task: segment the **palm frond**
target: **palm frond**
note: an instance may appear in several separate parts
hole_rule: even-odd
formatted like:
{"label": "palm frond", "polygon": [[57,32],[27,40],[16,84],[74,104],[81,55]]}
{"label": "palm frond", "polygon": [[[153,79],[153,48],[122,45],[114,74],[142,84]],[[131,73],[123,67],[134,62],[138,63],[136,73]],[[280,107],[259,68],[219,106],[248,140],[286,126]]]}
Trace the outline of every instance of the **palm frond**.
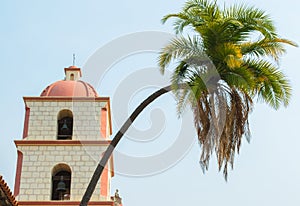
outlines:
{"label": "palm frond", "polygon": [[237,4],[225,9],[224,14],[225,18],[233,18],[237,20],[243,24],[244,28],[243,32],[249,33],[249,31],[257,31],[261,32],[261,34],[268,38],[272,38],[277,37],[276,32],[276,30],[273,22],[269,15],[264,12],[263,10],[256,8],[252,6],[248,6],[244,4],[240,4],[240,5]]}
{"label": "palm frond", "polygon": [[203,19],[207,19],[205,20],[211,19],[215,19],[219,18],[220,14],[221,14],[218,6],[217,5],[216,1],[212,2],[211,2],[207,0],[193,0],[186,2],[186,3],[183,9],[184,12],[192,12],[195,14],[196,14]]}
{"label": "palm frond", "polygon": [[163,25],[169,18],[172,18],[176,17],[176,19],[173,24],[173,27],[176,34],[178,34],[182,32],[185,27],[191,24],[194,24],[192,23],[196,21],[195,20],[192,15],[181,13],[177,13],[179,14],[172,14],[164,16],[161,21],[162,21]]}
{"label": "palm frond", "polygon": [[275,109],[278,109],[282,105],[287,106],[289,102],[291,95],[291,87],[289,81],[281,71],[276,67],[270,63],[264,60],[256,60],[250,61],[250,60],[246,63],[255,75],[257,84],[256,85],[256,92],[260,100],[266,103]]}
{"label": "palm frond", "polygon": [[226,180],[227,178],[229,165],[233,168],[234,158],[235,154],[239,152],[242,137],[246,136],[248,140],[250,136],[249,127],[248,116],[252,109],[252,101],[251,97],[235,89],[225,90],[221,87],[213,93],[203,93],[198,99],[197,105],[193,105],[192,109],[194,114],[194,123],[197,131],[198,139],[202,149],[202,152],[200,158],[200,164],[204,170],[208,168],[209,160],[213,152],[216,151],[218,163],[220,171],[223,167],[223,173]]}
{"label": "palm frond", "polygon": [[286,51],[284,45],[284,44],[288,44],[293,46],[297,46],[297,44],[289,40],[277,38],[273,39],[268,39],[264,38],[264,39],[254,42],[247,42],[242,44],[241,46],[243,54],[246,55],[254,56],[258,58],[262,57],[263,56],[267,56],[272,58],[276,61],[278,61],[281,55],[283,55]]}
{"label": "palm frond", "polygon": [[199,38],[197,37],[189,38],[191,37],[185,38],[183,36],[172,39],[171,41],[168,45],[164,47],[160,53],[158,60],[158,63],[161,69],[161,71],[163,74],[165,69],[173,59],[180,59],[185,60],[193,56],[198,56],[199,58],[198,60],[200,61],[202,56],[203,60],[207,60],[207,57],[205,53],[202,48],[202,44]]}
{"label": "palm frond", "polygon": [[221,79],[225,81],[228,86],[232,88],[238,88],[241,90],[252,94],[256,85],[256,83],[253,72],[245,67],[241,67],[233,70],[228,71],[223,74],[219,74],[221,75]]}

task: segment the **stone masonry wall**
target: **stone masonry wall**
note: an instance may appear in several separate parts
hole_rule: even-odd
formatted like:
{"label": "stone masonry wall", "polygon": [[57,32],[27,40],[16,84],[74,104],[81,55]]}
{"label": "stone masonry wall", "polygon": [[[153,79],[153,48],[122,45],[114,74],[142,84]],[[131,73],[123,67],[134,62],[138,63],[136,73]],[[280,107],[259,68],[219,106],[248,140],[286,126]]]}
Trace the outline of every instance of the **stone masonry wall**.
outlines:
{"label": "stone masonry wall", "polygon": [[73,115],[73,133],[72,140],[99,140],[104,138],[101,138],[101,108],[105,107],[107,103],[105,102],[81,101],[83,102],[71,101],[60,101],[50,100],[48,101],[27,101],[26,104],[30,108],[30,112],[28,130],[28,135],[26,139],[31,140],[56,140],[57,134],[57,120],[59,112],[64,109],[72,111]]}
{"label": "stone masonry wall", "polygon": [[[25,145],[17,147],[23,154],[23,162],[20,186],[20,195],[16,198],[20,201],[47,201],[51,200],[52,184],[52,169],[58,164],[63,163],[68,165],[71,169],[71,189],[70,200],[76,201],[80,201],[87,186],[93,173],[100,156],[104,151],[107,145],[71,146],[62,145],[56,146],[48,146],[40,145],[34,146]],[[100,183],[98,183],[91,200],[109,200],[109,197],[100,197]],[[106,187],[110,187],[109,183]],[[107,188],[109,192],[111,188]]]}

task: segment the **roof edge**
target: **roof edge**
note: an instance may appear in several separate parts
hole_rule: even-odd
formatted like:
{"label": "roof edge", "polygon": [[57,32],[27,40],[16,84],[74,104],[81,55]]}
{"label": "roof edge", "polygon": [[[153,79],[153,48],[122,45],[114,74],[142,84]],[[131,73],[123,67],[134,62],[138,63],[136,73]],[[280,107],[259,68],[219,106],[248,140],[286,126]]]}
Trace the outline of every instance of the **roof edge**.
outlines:
{"label": "roof edge", "polygon": [[7,199],[10,203],[13,206],[18,206],[19,204],[16,200],[9,187],[3,178],[4,177],[0,175],[0,189],[4,194],[7,198]]}

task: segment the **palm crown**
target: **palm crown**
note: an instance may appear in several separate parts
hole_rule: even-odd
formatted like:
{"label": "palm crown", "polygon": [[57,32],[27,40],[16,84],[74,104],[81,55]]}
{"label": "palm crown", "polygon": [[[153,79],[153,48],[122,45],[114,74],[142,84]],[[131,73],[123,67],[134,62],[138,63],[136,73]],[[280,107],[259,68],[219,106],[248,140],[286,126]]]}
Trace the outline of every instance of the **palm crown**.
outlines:
{"label": "palm crown", "polygon": [[[264,11],[244,5],[235,5],[222,9],[216,3],[205,0],[189,0],[180,13],[167,15],[162,20],[164,24],[169,18],[175,18],[174,29],[177,35],[171,42],[162,49],[159,58],[159,63],[162,73],[172,61],[176,60],[177,64],[172,77],[172,85],[175,93],[178,98],[178,113],[182,112],[186,104],[190,105],[194,114],[194,121],[202,151],[200,162],[203,169],[207,169],[211,154],[215,151],[217,156],[219,169],[223,168],[223,173],[227,179],[228,162],[233,167],[234,156],[239,150],[243,136],[250,138],[248,116],[252,109],[254,99],[259,99],[277,110],[282,104],[287,107],[291,94],[291,87],[286,77],[279,69],[278,60],[285,51],[284,44],[297,45],[293,42],[279,37],[271,19]],[[193,37],[184,34],[185,28],[193,28]]]}

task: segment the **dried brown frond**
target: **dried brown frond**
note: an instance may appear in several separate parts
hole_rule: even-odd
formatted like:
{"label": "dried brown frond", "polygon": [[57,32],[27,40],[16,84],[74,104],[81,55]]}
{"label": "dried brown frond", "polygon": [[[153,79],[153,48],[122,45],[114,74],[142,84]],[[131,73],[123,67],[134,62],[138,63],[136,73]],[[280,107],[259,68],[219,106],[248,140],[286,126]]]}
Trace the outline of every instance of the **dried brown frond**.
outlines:
{"label": "dried brown frond", "polygon": [[218,162],[219,170],[223,169],[224,178],[227,179],[228,173],[228,166],[233,167],[235,153],[238,153],[241,145],[242,137],[246,136],[248,141],[250,135],[249,130],[248,116],[251,111],[252,105],[252,98],[245,93],[234,88],[228,88],[220,87],[216,90],[209,93],[204,93],[197,99],[197,104],[193,106],[194,121],[197,132],[199,143],[202,149],[200,160],[201,165],[203,170],[207,170],[208,168],[210,157],[215,150]]}

